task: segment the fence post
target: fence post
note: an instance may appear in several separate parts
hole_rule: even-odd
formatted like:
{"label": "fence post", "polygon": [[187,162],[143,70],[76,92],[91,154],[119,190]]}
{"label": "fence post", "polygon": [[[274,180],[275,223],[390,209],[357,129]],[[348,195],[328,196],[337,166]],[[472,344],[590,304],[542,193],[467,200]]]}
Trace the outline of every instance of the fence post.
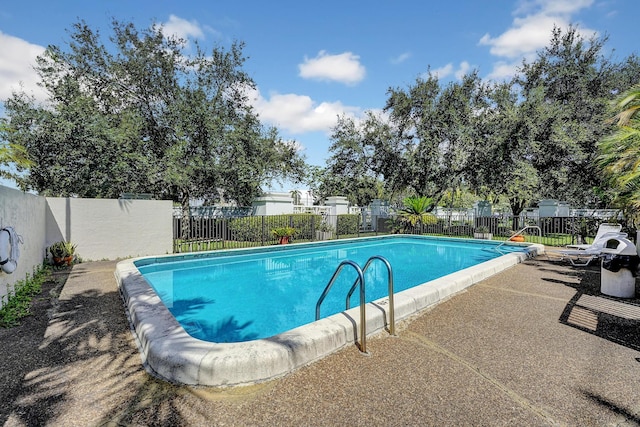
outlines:
{"label": "fence post", "polygon": [[574,243],[575,230],[574,217],[571,217],[571,243],[574,244],[575,242]]}
{"label": "fence post", "polygon": [[264,239],[265,233],[265,217],[263,214],[261,217],[261,245],[264,246],[265,246],[265,237]]}
{"label": "fence post", "polygon": [[221,232],[222,248],[223,249],[225,248],[225,244],[227,236],[228,222],[229,221],[228,219],[223,217],[221,222],[222,228]]}
{"label": "fence post", "polygon": [[179,227],[179,220],[180,219],[173,217],[173,253],[178,253],[178,245],[179,243],[177,237],[177,231],[176,231]]}

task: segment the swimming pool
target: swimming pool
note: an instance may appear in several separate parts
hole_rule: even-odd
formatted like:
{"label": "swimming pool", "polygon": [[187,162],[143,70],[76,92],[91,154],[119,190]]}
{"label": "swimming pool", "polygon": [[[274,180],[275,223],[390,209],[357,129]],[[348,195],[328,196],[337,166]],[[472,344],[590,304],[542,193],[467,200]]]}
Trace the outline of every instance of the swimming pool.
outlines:
{"label": "swimming pool", "polygon": [[[360,241],[337,241],[330,245],[322,244],[289,247],[287,251],[250,251],[245,254],[232,253],[213,257],[158,261],[141,260],[134,263],[184,329],[193,337],[212,342],[238,342],[267,338],[314,321],[316,304],[324,288],[341,261],[350,259],[362,267],[371,256],[382,256],[391,263],[396,293],[502,255],[495,251],[496,243],[484,241],[438,240],[406,236],[402,237]],[[345,310],[345,295],[358,277],[355,269],[347,268],[338,276],[321,308],[322,318]],[[367,303],[388,295],[388,273],[385,264],[375,262],[364,273]],[[359,306],[359,293],[352,295],[352,307]],[[516,246],[503,246],[503,250],[523,250]]]}
{"label": "swimming pool", "polygon": [[[145,366],[165,379],[181,383],[223,386],[258,382],[281,376],[358,340],[359,307],[343,311],[345,295],[355,276],[346,274],[329,294],[340,303],[323,304],[321,321],[313,321],[315,304],[327,281],[341,260],[352,258],[362,266],[371,253],[379,255],[384,247],[393,248],[383,254],[393,265],[396,290],[395,305],[396,319],[400,320],[436,303],[495,273],[513,265],[530,255],[542,252],[540,245],[515,246],[525,251],[510,253],[485,261],[499,253],[489,249],[499,243],[493,242],[414,236],[386,236],[380,237],[261,248],[151,257],[124,261],[118,264],[116,275]],[[386,269],[373,265],[364,276],[368,299],[365,322],[368,335],[383,329],[387,324]],[[425,257],[437,259],[440,266],[446,266],[448,270],[434,274],[419,261]],[[282,296],[290,293],[292,288],[313,288],[308,293],[289,298],[292,304],[283,309]],[[207,287],[227,288],[223,293],[206,296],[194,285],[208,282]],[[216,307],[199,320],[194,320],[197,309],[205,306]],[[170,309],[185,319],[186,328],[194,336],[190,336],[171,314]],[[232,309],[217,319],[206,318],[227,305]],[[243,311],[250,299],[256,299],[262,305]],[[199,335],[214,342],[197,338],[202,330],[214,330],[213,336]],[[293,326],[287,322],[298,314],[302,317]],[[242,297],[232,304],[227,298],[232,294]],[[195,273],[208,276],[210,280],[194,279]],[[267,327],[253,327],[266,319]],[[436,276],[419,276],[420,270]],[[317,285],[310,285],[318,276],[322,279]],[[353,306],[357,306],[358,294],[354,293]],[[404,264],[418,268],[404,271]],[[466,253],[466,246],[479,250]]]}

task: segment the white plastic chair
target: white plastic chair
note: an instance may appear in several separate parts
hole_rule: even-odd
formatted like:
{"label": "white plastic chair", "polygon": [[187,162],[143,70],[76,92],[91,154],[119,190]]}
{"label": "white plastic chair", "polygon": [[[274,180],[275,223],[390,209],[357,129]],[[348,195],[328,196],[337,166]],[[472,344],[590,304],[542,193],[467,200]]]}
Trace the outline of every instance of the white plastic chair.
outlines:
{"label": "white plastic chair", "polygon": [[599,240],[606,234],[611,233],[620,233],[622,226],[621,224],[601,223],[599,227],[595,237],[593,243],[589,244],[578,244],[566,245],[566,248],[579,249],[585,250],[590,248]]}
{"label": "white plastic chair", "polygon": [[587,266],[594,260],[600,256],[608,241],[609,240],[615,238],[626,238],[628,233],[614,232],[608,232],[603,234],[596,239],[594,241],[591,245],[581,245],[584,249],[577,249],[560,251],[564,260],[568,260],[573,266]]}

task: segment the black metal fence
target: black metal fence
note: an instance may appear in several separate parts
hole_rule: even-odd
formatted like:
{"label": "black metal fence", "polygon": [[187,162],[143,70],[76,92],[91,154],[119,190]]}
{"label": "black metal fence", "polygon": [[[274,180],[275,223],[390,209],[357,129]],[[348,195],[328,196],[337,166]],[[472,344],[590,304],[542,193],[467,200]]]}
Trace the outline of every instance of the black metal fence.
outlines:
{"label": "black metal fence", "polygon": [[[175,217],[173,221],[174,253],[271,245],[279,244],[279,239],[272,231],[284,227],[290,227],[296,230],[289,242],[303,242],[388,234],[400,232],[404,233],[467,238],[489,238],[495,240],[506,240],[516,232],[528,227],[522,233],[527,241],[552,246],[558,246],[587,241],[594,236],[600,223],[606,221],[601,219],[581,217],[551,217],[534,219],[519,217],[478,217],[466,219],[455,219],[439,218],[432,224],[424,224],[405,229],[394,217],[375,217],[364,226],[359,215],[341,215],[335,216],[312,214],[288,214],[264,216],[246,216],[229,218],[190,217],[188,226],[182,231],[182,218]],[[628,230],[631,237],[635,237],[635,232]]]}

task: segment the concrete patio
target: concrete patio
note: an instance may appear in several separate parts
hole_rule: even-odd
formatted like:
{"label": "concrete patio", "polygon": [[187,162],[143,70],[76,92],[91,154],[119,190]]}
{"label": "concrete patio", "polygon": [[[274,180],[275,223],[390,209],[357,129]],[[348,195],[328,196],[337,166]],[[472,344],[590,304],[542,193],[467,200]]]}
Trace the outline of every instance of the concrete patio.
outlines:
{"label": "concrete patio", "polygon": [[369,356],[360,355],[354,345],[282,378],[258,385],[226,389],[198,388],[172,385],[152,377],[142,368],[114,279],[115,262],[97,262],[75,265],[56,303],[49,311],[49,320],[37,349],[19,349],[31,363],[13,377],[15,393],[10,401],[4,402],[0,422],[8,426],[47,425],[57,426],[120,425],[374,425],[386,426],[417,425],[567,425],[571,426],[640,425],[640,299],[622,300],[600,295],[599,267],[577,269],[543,256],[518,265],[476,285],[403,324],[396,339],[383,334],[368,341]]}

